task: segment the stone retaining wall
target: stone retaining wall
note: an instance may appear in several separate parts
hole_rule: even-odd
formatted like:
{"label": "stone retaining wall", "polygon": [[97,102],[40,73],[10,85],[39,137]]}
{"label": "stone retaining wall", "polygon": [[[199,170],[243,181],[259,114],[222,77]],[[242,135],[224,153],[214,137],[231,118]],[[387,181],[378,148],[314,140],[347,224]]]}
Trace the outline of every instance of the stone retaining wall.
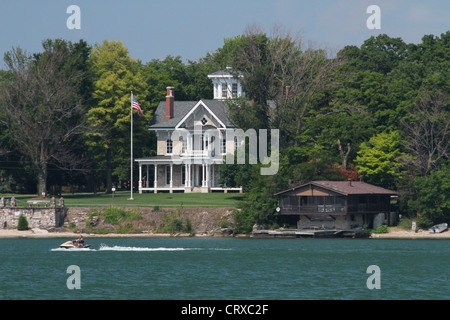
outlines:
{"label": "stone retaining wall", "polygon": [[67,208],[63,207],[48,208],[30,207],[0,207],[0,229],[17,229],[19,218],[21,214],[27,218],[29,228],[36,228],[47,229],[55,227],[61,227],[67,214]]}

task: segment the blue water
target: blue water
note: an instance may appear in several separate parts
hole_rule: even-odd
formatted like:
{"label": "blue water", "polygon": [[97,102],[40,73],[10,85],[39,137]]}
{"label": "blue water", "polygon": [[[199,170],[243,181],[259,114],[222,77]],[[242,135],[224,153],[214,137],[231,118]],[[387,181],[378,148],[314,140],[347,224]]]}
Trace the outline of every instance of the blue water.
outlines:
{"label": "blue water", "polygon": [[[92,244],[92,250],[59,250],[58,245],[68,239],[0,239],[0,299],[125,299],[238,300],[359,299],[450,299],[449,273],[450,259],[450,240],[397,240],[375,239],[272,239],[226,238],[89,238],[85,241]],[[368,289],[366,282],[371,275],[366,270],[371,264],[380,267],[380,289]],[[71,264],[80,267],[80,289],[67,289],[67,280],[72,274],[66,271]]]}

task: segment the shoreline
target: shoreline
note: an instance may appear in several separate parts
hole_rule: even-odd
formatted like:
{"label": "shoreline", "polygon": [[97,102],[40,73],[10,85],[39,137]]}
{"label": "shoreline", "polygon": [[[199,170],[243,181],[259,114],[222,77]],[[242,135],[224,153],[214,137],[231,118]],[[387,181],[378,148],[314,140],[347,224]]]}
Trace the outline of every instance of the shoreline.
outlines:
{"label": "shoreline", "polygon": [[[23,238],[69,238],[73,239],[78,238],[79,233],[67,232],[51,232],[41,229],[35,228],[24,231],[19,231],[16,229],[0,229],[0,239]],[[370,239],[450,239],[450,230],[437,234],[431,234],[426,230],[420,230],[416,232],[409,230],[404,230],[396,228],[392,228],[388,233],[376,234],[371,234]],[[170,237],[217,237],[219,236],[204,233],[193,235],[182,233],[175,234],[163,233],[138,233],[120,234],[116,233],[100,234],[93,234],[83,233],[84,238],[147,238]],[[220,237],[253,237],[253,235],[224,235]]]}
{"label": "shoreline", "polygon": [[391,227],[388,233],[371,234],[370,238],[373,239],[450,239],[450,230],[447,230],[441,233],[431,233],[427,230],[421,230],[421,229],[416,232],[411,230],[407,230],[401,229],[395,227]]}

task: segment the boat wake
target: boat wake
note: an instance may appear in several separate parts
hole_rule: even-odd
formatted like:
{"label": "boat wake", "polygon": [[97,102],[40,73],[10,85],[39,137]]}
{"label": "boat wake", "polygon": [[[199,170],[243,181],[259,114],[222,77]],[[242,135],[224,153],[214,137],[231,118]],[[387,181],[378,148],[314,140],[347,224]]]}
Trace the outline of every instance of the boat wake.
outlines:
{"label": "boat wake", "polygon": [[99,251],[176,251],[197,250],[203,250],[200,248],[176,248],[160,247],[156,248],[144,247],[139,247],[119,246],[109,246],[102,244],[99,249]]}
{"label": "boat wake", "polygon": [[91,251],[89,252],[96,251],[120,251],[125,252],[129,251],[140,252],[160,252],[181,251],[189,251],[212,250],[230,250],[232,249],[218,248],[187,248],[177,247],[173,248],[167,247],[142,247],[120,246],[109,246],[105,244],[101,244],[100,249],[86,248],[55,248],[50,250],[53,251],[74,252]]}
{"label": "boat wake", "polygon": [[96,249],[88,248],[54,248],[50,250],[52,251],[56,251],[71,252],[84,252],[93,251],[97,251]]}

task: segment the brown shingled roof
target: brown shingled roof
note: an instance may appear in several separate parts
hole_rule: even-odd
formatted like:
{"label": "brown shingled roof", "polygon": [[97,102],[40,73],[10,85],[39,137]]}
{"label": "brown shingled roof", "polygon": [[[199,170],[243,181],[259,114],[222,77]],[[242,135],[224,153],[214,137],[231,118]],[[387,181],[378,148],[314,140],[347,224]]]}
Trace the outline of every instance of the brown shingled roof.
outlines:
{"label": "brown shingled roof", "polygon": [[312,184],[344,195],[357,194],[383,194],[396,195],[397,192],[374,185],[360,181],[312,181],[309,183],[305,184],[286,190],[276,193],[276,195],[291,191],[309,184]]}

